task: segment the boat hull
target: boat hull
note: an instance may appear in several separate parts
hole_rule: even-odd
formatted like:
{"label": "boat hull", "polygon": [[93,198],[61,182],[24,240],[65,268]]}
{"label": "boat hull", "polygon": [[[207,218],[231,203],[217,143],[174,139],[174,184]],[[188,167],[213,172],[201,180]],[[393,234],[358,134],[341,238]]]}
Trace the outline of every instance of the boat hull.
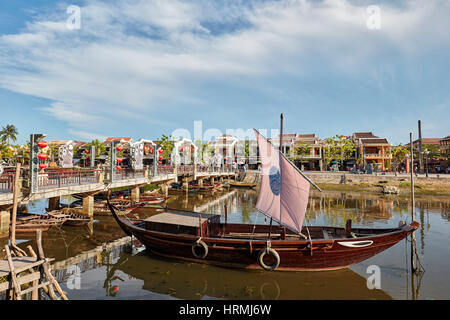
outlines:
{"label": "boat hull", "polygon": [[[344,238],[328,240],[271,240],[270,245],[279,255],[279,264],[276,268],[277,271],[320,271],[341,269],[351,266],[367,259],[385,250],[394,245],[416,230],[420,224],[415,222],[410,225],[405,225],[385,234],[379,234],[371,236],[355,238]],[[170,258],[233,268],[256,269],[262,268],[258,261],[260,252],[267,249],[267,240],[241,239],[234,239],[215,237],[202,237],[201,240],[208,246],[208,253],[204,259],[194,257],[192,249],[199,237],[195,235],[177,234],[148,230],[136,224],[117,217],[113,212],[113,215],[124,232],[135,237],[145,245],[146,249],[158,255]]]}
{"label": "boat hull", "polygon": [[[149,231],[145,232],[133,228],[129,231],[145,245],[147,250],[164,257],[228,267],[252,269],[262,269],[258,262],[259,251],[266,249],[266,241],[230,241],[226,243],[214,238],[201,238],[208,246],[208,256],[204,259],[198,259],[193,256],[192,247],[196,239],[174,239],[170,237]],[[290,243],[286,241],[271,241],[271,247],[280,255],[280,263],[276,270],[283,271],[313,271],[336,270],[351,266],[367,259],[387,249],[405,238],[409,233],[401,233],[376,239],[370,247],[362,248],[351,248],[340,245],[338,240],[331,246],[318,244],[312,251],[306,242]]]}

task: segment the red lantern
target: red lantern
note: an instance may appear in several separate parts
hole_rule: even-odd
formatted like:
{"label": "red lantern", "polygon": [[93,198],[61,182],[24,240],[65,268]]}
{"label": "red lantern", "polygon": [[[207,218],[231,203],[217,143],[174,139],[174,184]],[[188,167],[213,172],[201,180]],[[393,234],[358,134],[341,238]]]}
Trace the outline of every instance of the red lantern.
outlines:
{"label": "red lantern", "polygon": [[161,156],[159,156],[159,160],[163,160],[163,157]]}
{"label": "red lantern", "polygon": [[184,148],[182,147],[180,147],[179,150],[181,152],[183,152]]}
{"label": "red lantern", "polygon": [[90,156],[86,156],[86,159],[90,159]]}
{"label": "red lantern", "polygon": [[121,169],[121,166],[117,165],[119,166],[116,166],[116,169],[119,170]]}
{"label": "red lantern", "polygon": [[39,168],[42,169],[43,169],[47,166],[44,164],[39,164]]}
{"label": "red lantern", "polygon": [[47,142],[43,141],[42,141],[38,142],[39,149],[40,148],[46,148],[48,146]]}
{"label": "red lantern", "polygon": [[47,155],[45,154],[39,154],[38,157],[41,161],[42,160],[46,159]]}
{"label": "red lantern", "polygon": [[154,151],[154,150],[151,146],[150,148],[150,153],[153,153]]}
{"label": "red lantern", "polygon": [[119,152],[123,150],[123,149],[122,145],[118,145],[117,147],[116,145],[116,150],[119,151]]}
{"label": "red lantern", "polygon": [[118,163],[122,163],[123,159],[122,158],[118,158],[117,161]]}
{"label": "red lantern", "polygon": [[162,151],[164,150],[160,149],[157,151],[161,154],[164,152]]}
{"label": "red lantern", "polygon": [[118,292],[119,290],[119,286],[116,285],[112,287],[113,292]]}
{"label": "red lantern", "polygon": [[163,163],[160,161],[157,163],[160,165]]}
{"label": "red lantern", "polygon": [[85,152],[86,154],[90,154],[90,150],[88,149],[86,149]]}

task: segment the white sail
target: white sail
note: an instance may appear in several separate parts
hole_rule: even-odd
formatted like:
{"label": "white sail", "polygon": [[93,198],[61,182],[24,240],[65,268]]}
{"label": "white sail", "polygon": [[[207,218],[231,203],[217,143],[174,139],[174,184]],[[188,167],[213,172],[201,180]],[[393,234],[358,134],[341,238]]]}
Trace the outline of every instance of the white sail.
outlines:
{"label": "white sail", "polygon": [[310,187],[310,183],[288,159],[278,150],[264,137],[255,130],[262,167],[261,168],[261,181],[256,208],[268,215],[283,225],[300,233],[307,207]]}

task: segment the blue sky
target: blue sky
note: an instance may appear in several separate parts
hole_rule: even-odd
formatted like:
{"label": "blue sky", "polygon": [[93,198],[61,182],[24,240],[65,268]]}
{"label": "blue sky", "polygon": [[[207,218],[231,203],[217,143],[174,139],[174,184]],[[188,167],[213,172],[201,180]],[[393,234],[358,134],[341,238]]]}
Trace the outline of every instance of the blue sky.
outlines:
{"label": "blue sky", "polygon": [[[13,124],[19,128],[19,142],[24,143],[30,133],[47,133],[50,139],[71,139],[90,140],[97,137],[118,136],[153,139],[182,127],[192,132],[195,120],[203,120],[203,129],[216,128],[223,132],[227,129],[278,128],[280,112],[285,114],[285,130],[289,132],[314,133],[321,138],[358,131],[371,131],[395,144],[408,142],[410,131],[417,133],[417,120],[422,119],[424,137],[443,137],[450,134],[450,58],[450,2],[443,0],[426,1],[418,0],[390,1],[338,0],[311,1],[307,0],[208,1],[194,0],[118,0],[113,3],[101,0],[67,1],[43,0],[36,1],[2,0],[0,4],[0,125]],[[373,31],[366,27],[368,5],[379,5],[382,28]],[[65,11],[70,4],[81,7],[81,29],[69,30],[66,25],[69,14]]]}

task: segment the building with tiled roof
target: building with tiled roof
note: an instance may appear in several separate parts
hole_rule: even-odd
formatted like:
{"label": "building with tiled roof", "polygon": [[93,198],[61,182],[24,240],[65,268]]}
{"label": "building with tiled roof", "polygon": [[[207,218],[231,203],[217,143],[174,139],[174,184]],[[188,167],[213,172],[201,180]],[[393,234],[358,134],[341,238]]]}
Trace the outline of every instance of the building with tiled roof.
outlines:
{"label": "building with tiled roof", "polygon": [[360,159],[360,160],[364,168],[368,164],[374,164],[374,169],[378,169],[383,171],[389,169],[391,166],[392,155],[391,150],[391,145],[387,139],[376,136],[371,132],[355,132],[352,136],[355,146],[356,150],[355,155],[356,159]]}
{"label": "building with tiled roof", "polygon": [[440,147],[441,151],[446,152],[450,152],[450,135],[439,140]]}

